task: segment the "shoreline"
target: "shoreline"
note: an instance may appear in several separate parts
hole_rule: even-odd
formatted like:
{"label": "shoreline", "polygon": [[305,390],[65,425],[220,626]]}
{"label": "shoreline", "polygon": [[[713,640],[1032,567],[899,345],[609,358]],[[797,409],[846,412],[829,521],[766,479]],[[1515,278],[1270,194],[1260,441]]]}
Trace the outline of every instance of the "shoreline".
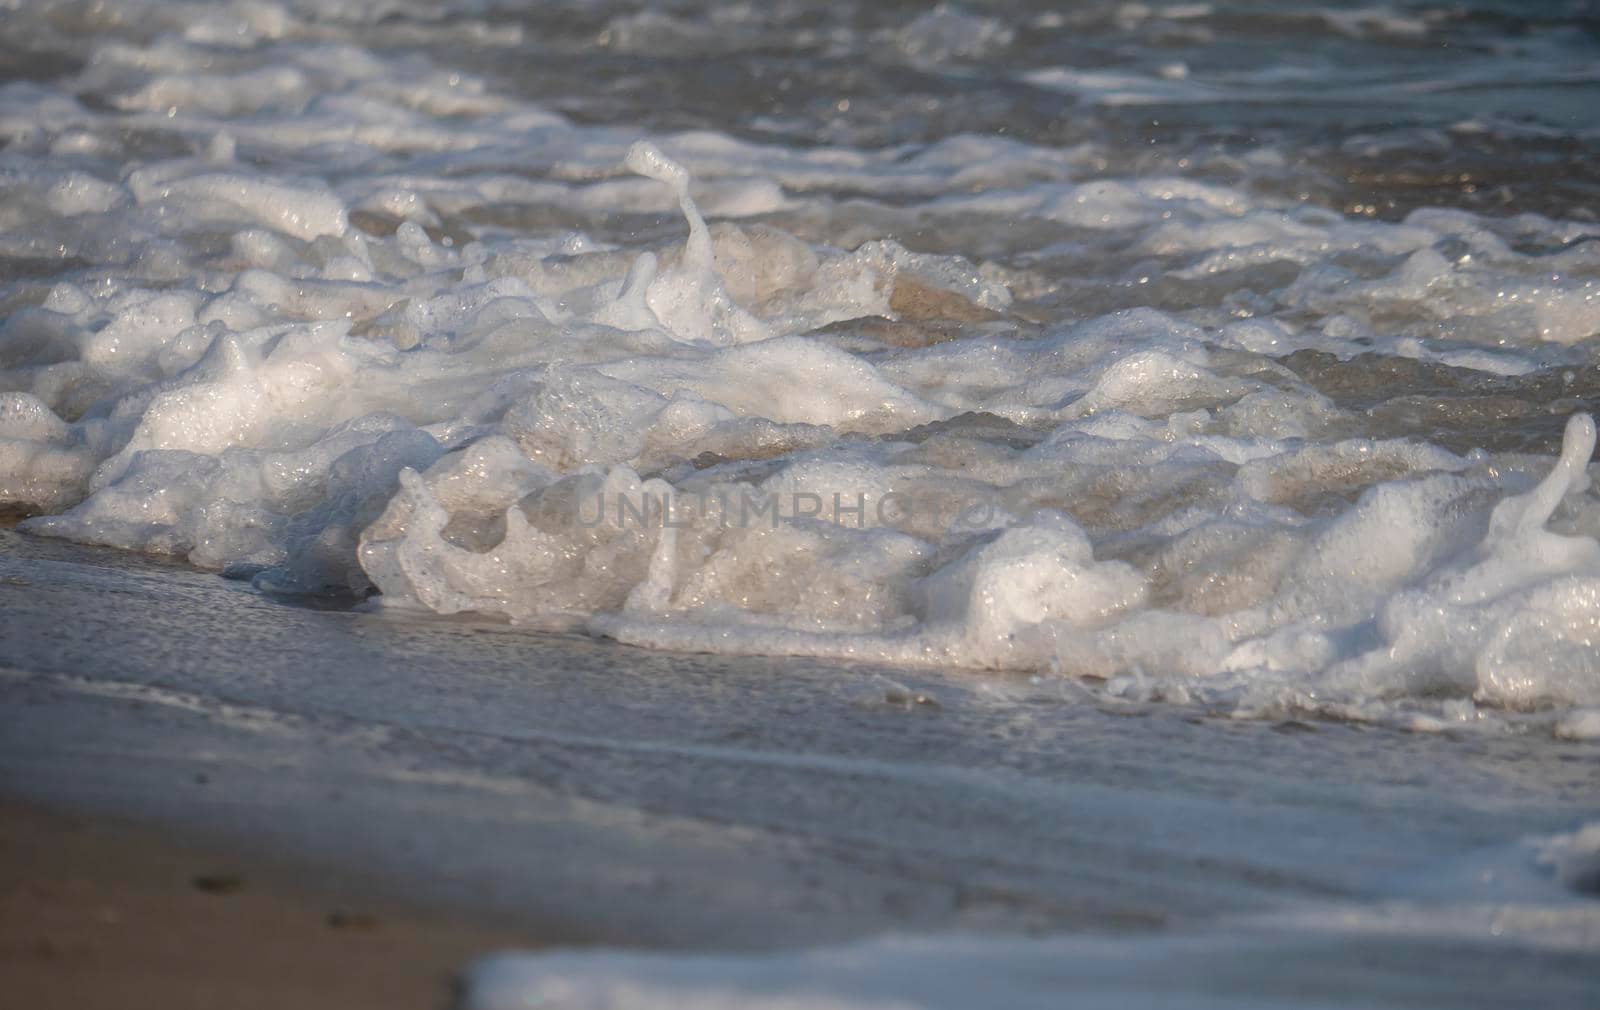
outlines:
{"label": "shoreline", "polygon": [[328,869],[282,859],[190,832],[179,833],[113,817],[69,813],[6,796],[0,798],[0,965],[10,1002],[30,1010],[116,1006],[125,1010],[229,1007],[233,1010],[293,1006],[301,1010],[419,1010],[453,1006],[459,975],[475,957],[503,948],[534,949],[550,943],[531,931],[406,901]]}
{"label": "shoreline", "polygon": [[[1594,819],[1592,769],[1600,744],[1525,733],[1416,733],[1366,724],[1221,720],[1192,705],[1114,706],[974,675],[764,658],[674,654],[459,621],[410,621],[284,606],[227,579],[0,532],[0,764],[0,964],[19,1008],[446,1007],[453,979],[492,951],[584,948],[532,964],[536,975],[623,965],[804,965],[808,949],[876,950],[882,936],[974,936],[1002,954],[1008,937],[1058,937],[1059,950],[1098,951],[1086,971],[1193,939],[1198,956],[1165,976],[1179,997],[1204,982],[1271,983],[1284,1005],[1360,997],[1373,1006],[1412,1006],[1422,985],[1440,1008],[1574,1005],[1569,994],[1592,984],[1591,952],[1546,949],[1537,932],[1495,934],[1474,910],[1509,902],[1528,924],[1559,913],[1589,930],[1593,914],[1527,862],[1528,843],[1566,835]],[[1285,910],[1319,914],[1360,912],[1359,927],[1300,944],[1293,959],[1233,941],[1228,924]],[[1398,906],[1416,928],[1367,930]]]}

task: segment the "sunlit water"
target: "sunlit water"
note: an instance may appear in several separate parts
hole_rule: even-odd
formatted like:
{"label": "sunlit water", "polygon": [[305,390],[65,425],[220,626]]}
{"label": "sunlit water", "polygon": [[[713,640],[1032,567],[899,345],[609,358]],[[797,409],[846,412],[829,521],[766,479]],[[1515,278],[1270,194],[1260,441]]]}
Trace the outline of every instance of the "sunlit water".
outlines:
{"label": "sunlit water", "polygon": [[[33,2],[0,3],[0,501],[26,534],[176,557],[262,600],[360,601],[373,627],[431,629],[448,614],[586,634],[668,652],[803,657],[985,691],[983,706],[1023,706],[1038,690],[1081,704],[1284,721],[1327,720],[1578,749],[1600,732],[1600,498],[1589,488],[1600,348],[1600,14],[1591,3],[1289,4],[539,4]],[[936,777],[934,755],[968,732],[948,726],[900,758]],[[1407,929],[1444,936],[1451,917],[1395,912]],[[893,972],[841,990],[843,1000],[900,987]],[[11,665],[41,671],[38,645],[16,645]]]}

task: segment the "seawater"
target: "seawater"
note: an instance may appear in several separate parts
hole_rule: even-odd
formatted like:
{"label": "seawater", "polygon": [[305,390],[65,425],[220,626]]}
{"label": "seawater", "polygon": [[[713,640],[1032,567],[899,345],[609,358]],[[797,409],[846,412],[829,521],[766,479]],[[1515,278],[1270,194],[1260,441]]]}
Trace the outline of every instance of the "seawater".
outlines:
{"label": "seawater", "polygon": [[[280,598],[352,598],[403,627],[464,613],[664,649],[1005,673],[1103,705],[1188,704],[1215,716],[1328,719],[1582,744],[1600,737],[1600,500],[1590,482],[1600,381],[1600,14],[1592,3],[817,3],[636,5],[616,2],[0,0],[0,504],[26,534],[175,557]],[[1113,949],[1135,966],[1281,959],[1283,918],[1241,921],[1201,938],[1008,946],[884,944],[761,962],[561,961],[486,965],[476,999],[493,1007],[579,990],[603,1005],[747,1005],[774,979],[839,976],[806,1007],[915,996],[925,1005],[964,1005],[974,972],[1070,965],[1087,978]],[[1346,937],[1378,928],[1436,936],[1507,929],[1537,949],[1593,951],[1594,828],[1526,840],[1515,889],[1540,899],[1517,915],[1363,908],[1315,919]],[[1167,998],[1154,967],[1144,988],[1110,985],[1105,1000]],[[1052,987],[1023,980],[1012,1002],[1055,999]]]}
{"label": "seawater", "polygon": [[[1557,734],[1590,736],[1600,724],[1600,503],[1587,491],[1600,312],[1593,13],[1581,4],[1298,8],[1248,4],[901,7],[792,4],[644,10],[605,4],[345,4],[16,3],[5,19],[0,114],[0,494],[32,533],[178,556],[284,594],[377,594],[382,606],[492,614],[666,648],[854,657],[1095,677],[1112,693],[1439,723],[1542,710]],[[789,500],[774,522],[621,522],[653,500]],[[610,522],[574,522],[581,500],[616,503]]]}

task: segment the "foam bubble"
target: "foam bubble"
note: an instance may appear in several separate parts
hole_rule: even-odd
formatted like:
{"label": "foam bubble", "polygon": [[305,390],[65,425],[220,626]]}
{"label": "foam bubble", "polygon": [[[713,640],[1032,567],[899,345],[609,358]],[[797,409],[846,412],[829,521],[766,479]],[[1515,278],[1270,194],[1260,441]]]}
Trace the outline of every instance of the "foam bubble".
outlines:
{"label": "foam bubble", "polygon": [[[686,93],[634,121],[698,123],[675,133],[610,122],[585,90],[571,120],[447,62],[451,51],[497,52],[521,30],[464,17],[395,17],[393,4],[347,4],[314,17],[294,7],[151,4],[136,18],[38,22],[40,39],[93,31],[81,67],[0,86],[0,497],[34,532],[181,556],[280,592],[380,593],[385,606],[573,624],[644,645],[1016,669],[1090,678],[1115,695],[1193,699],[1242,713],[1307,709],[1419,727],[1460,725],[1464,713],[1537,712],[1562,737],[1592,737],[1600,508],[1587,484],[1600,288],[1594,229],[1551,197],[1540,213],[1502,214],[1465,180],[1427,175],[1441,145],[1542,140],[1491,115],[1466,127],[1337,128],[1315,156],[1292,127],[1265,129],[1248,150],[1200,143],[1187,107],[1323,96],[1283,67],[1253,66],[1225,79],[1183,40],[1223,16],[1201,5],[1039,17],[1038,31],[1167,32],[1161,59],[1112,71],[1028,65],[1041,51],[1008,19],[942,7],[916,16],[820,28],[740,7],[700,21],[608,11],[598,44],[609,51],[844,52],[861,56],[861,99],[791,77],[781,112],[721,94],[739,131],[704,126]],[[994,71],[1087,98],[1082,119],[999,134],[1008,112],[983,88],[901,95],[958,63],[969,84]],[[1391,40],[1416,35],[1406,18],[1369,11],[1282,15],[1295,31]],[[1133,156],[1101,107],[1151,102],[1188,124]],[[1563,42],[1542,37],[1501,61],[1533,80],[1587,81]],[[1330,69],[1326,90],[1363,109],[1375,80]],[[1391,183],[1353,182],[1375,157],[1410,165]],[[1425,83],[1478,95],[1485,79]],[[532,67],[529,89],[558,87]]]}

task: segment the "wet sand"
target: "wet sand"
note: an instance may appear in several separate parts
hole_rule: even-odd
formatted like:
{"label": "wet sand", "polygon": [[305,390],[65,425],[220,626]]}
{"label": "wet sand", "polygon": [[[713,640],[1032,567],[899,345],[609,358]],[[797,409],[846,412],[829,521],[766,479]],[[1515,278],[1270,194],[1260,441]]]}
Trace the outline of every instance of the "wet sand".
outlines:
{"label": "wet sand", "polygon": [[537,944],[539,937],[366,895],[328,873],[114,819],[65,815],[11,801],[0,801],[0,977],[4,977],[5,1004],[19,1010],[88,1009],[99,1007],[228,1010],[261,1008],[406,1010],[450,1006],[457,972],[476,955],[490,949]]}
{"label": "wet sand", "polygon": [[[1069,683],[1030,684],[972,671],[910,671],[789,659],[668,654],[472,621],[295,607],[202,571],[0,531],[0,796],[72,814],[66,819],[0,803],[0,1004],[9,1007],[398,1007],[446,1005],[451,976],[489,948],[598,944],[640,952],[789,953],[886,934],[1048,935],[1159,960],[1170,941],[1198,954],[1162,971],[1162,998],[1208,993],[1232,1007],[1246,994],[1275,1006],[1576,1007],[1593,987],[1592,954],[1492,930],[1482,910],[1504,904],[1533,925],[1584,913],[1527,858],[1526,839],[1571,831],[1594,818],[1593,772],[1600,745],[1528,730],[1411,732],[1350,722],[1237,720],[1185,705],[1120,705]],[[1238,923],[1285,915],[1326,928],[1299,936],[1293,956],[1239,940]],[[1153,990],[1139,964],[1095,954],[1117,1007]]]}

